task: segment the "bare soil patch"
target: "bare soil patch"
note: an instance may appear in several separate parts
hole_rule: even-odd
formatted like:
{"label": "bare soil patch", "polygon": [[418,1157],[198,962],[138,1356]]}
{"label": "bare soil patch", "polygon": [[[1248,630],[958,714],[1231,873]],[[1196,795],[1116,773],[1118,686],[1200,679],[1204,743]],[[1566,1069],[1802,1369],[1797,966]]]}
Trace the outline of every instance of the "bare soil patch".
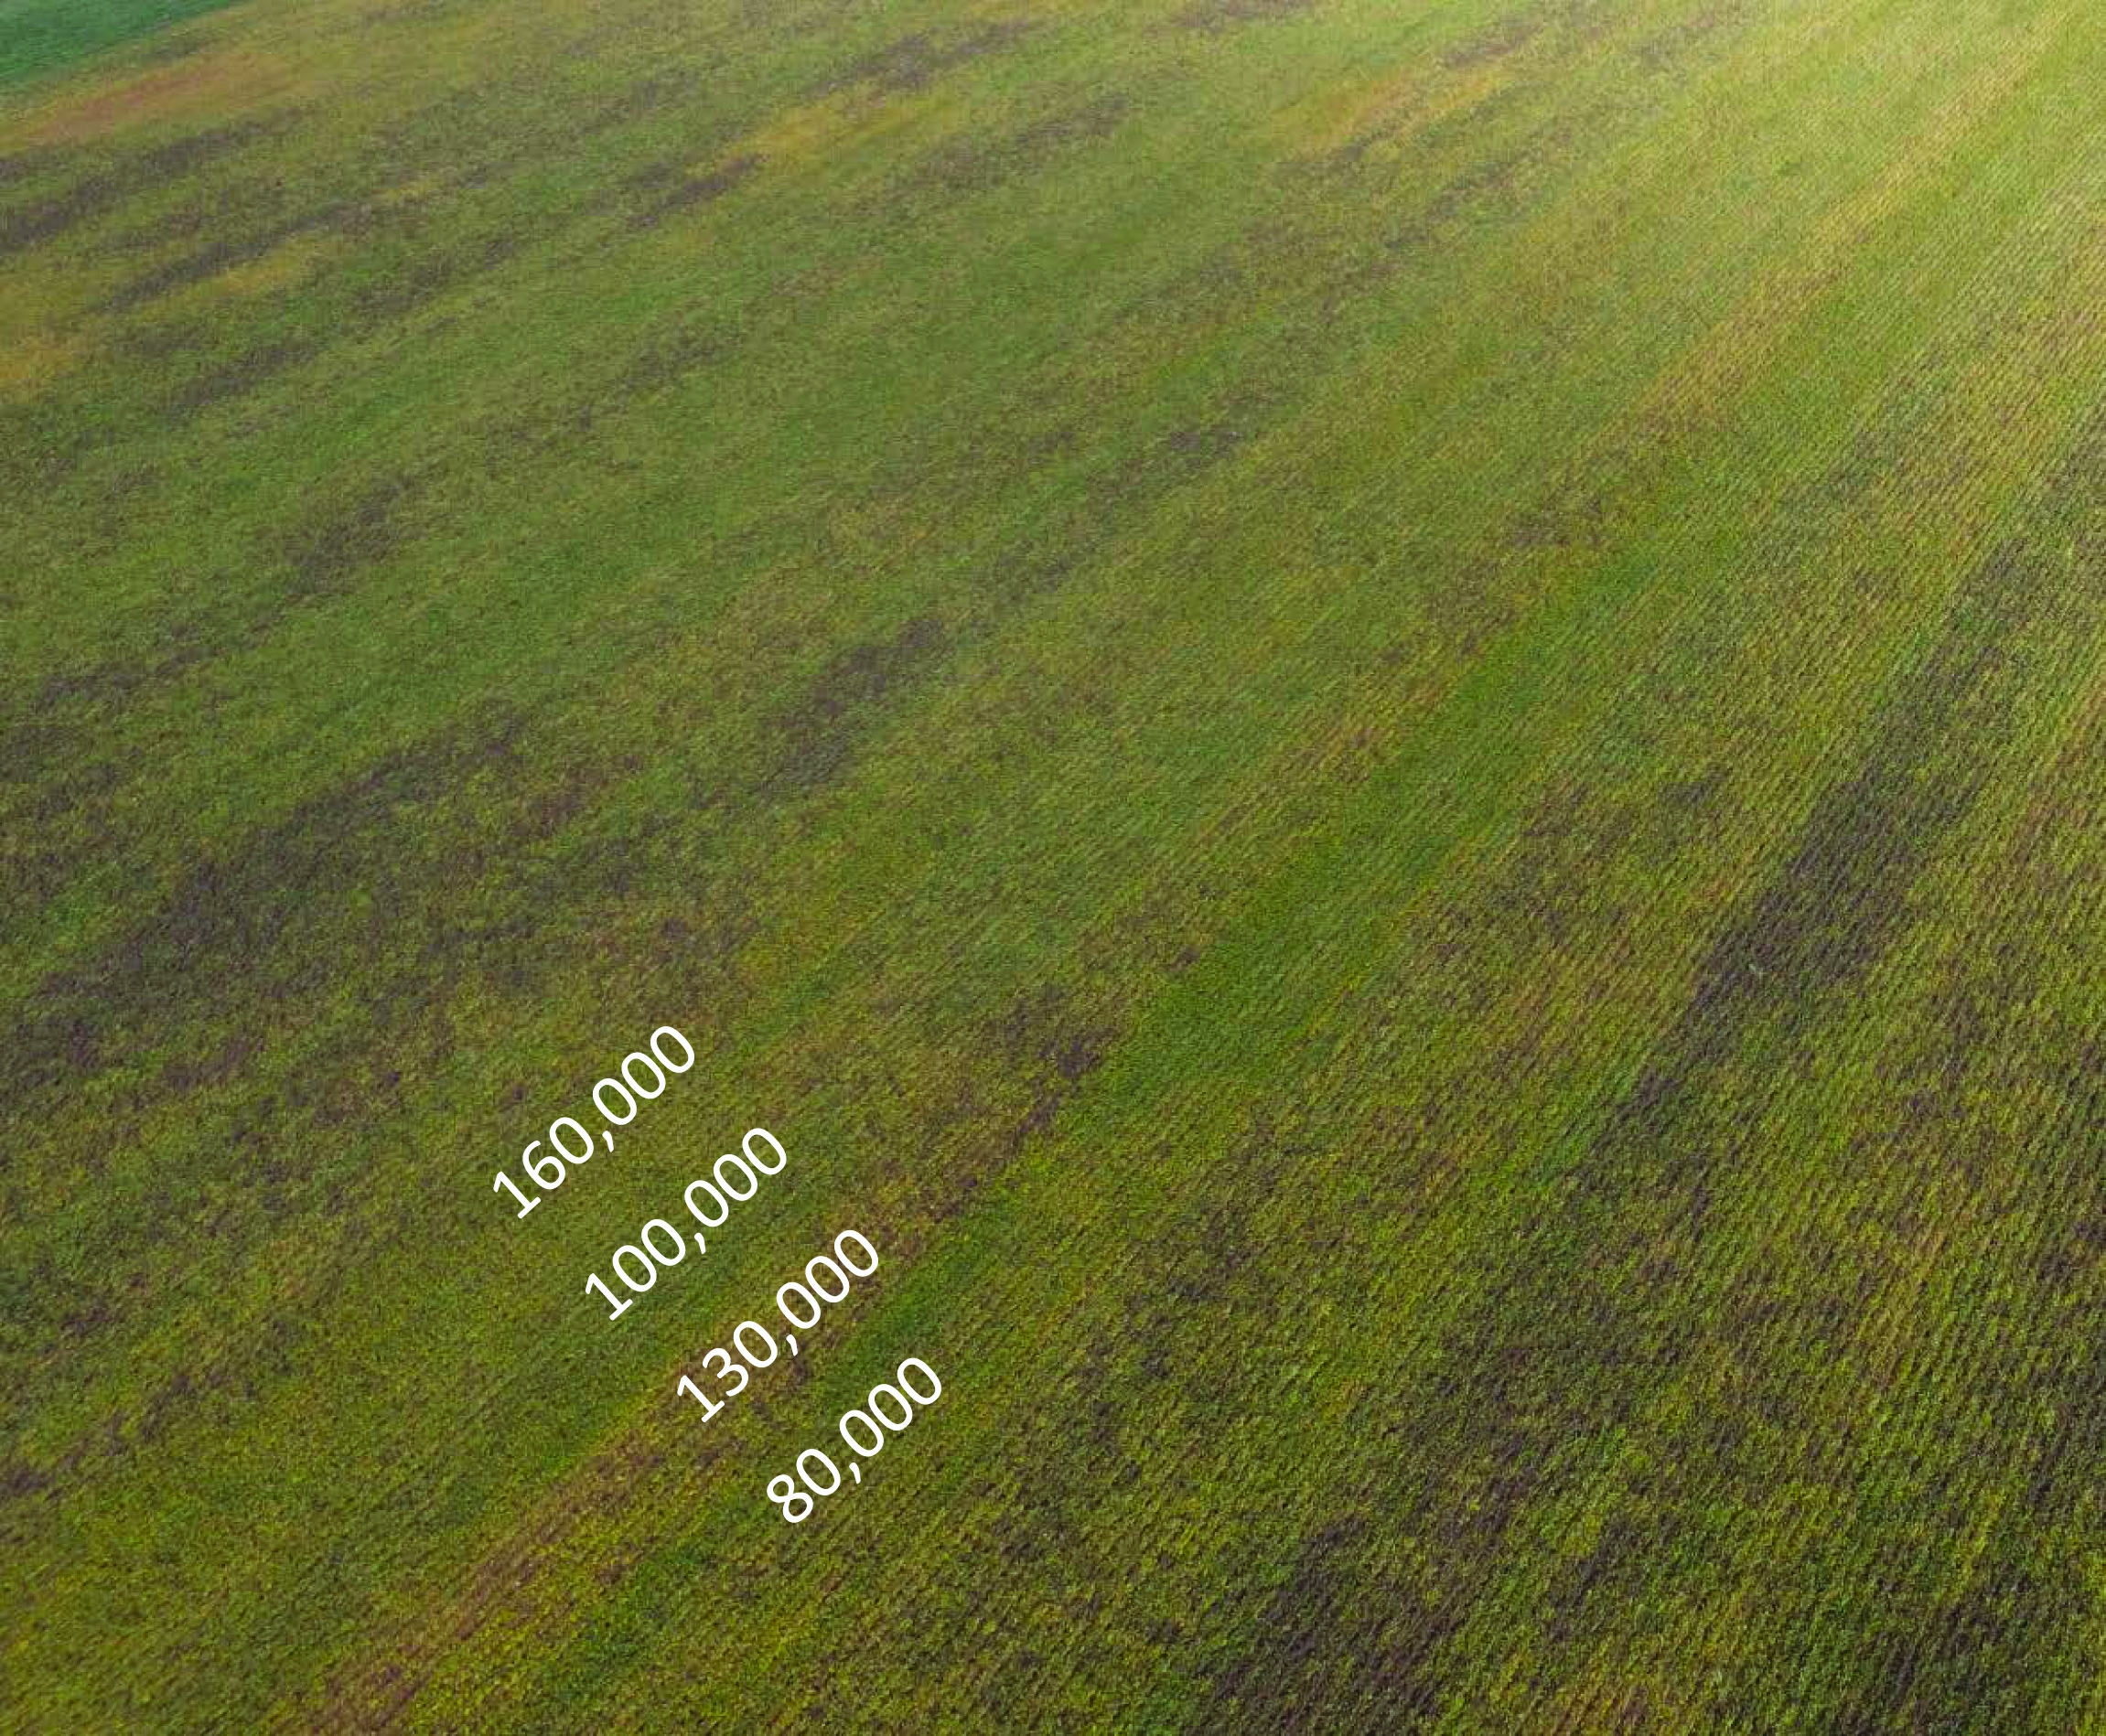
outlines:
{"label": "bare soil patch", "polygon": [[655,165],[630,177],[629,187],[647,195],[645,205],[630,218],[630,229],[640,230],[655,227],[674,215],[715,201],[745,184],[762,166],[760,157],[747,155],[701,175],[672,165]]}
{"label": "bare soil patch", "polygon": [[1174,22],[1184,28],[1211,35],[1252,24],[1283,20],[1315,9],[1319,0],[1205,0],[1177,14]]}
{"label": "bare soil patch", "polygon": [[865,85],[890,95],[922,91],[944,73],[1002,50],[1026,36],[1033,27],[1026,21],[1003,21],[976,26],[956,35],[922,30],[860,58],[809,91],[811,96],[829,94]]}

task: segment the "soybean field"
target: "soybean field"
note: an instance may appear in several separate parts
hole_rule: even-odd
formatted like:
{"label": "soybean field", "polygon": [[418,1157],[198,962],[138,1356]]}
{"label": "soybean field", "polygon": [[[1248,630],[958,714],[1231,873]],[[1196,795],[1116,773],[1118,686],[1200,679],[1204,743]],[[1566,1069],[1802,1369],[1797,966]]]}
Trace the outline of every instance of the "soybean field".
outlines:
{"label": "soybean field", "polygon": [[2106,1721],[2106,13],[2064,0],[0,0],[0,1729],[25,1730],[2062,1731]]}

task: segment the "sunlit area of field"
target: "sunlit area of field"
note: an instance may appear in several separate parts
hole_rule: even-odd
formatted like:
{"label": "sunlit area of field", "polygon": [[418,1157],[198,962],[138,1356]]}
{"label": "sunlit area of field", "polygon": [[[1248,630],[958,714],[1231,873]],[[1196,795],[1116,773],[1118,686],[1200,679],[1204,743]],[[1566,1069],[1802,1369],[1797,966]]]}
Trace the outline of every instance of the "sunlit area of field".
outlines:
{"label": "sunlit area of field", "polygon": [[[11,1730],[343,1729],[2069,1729],[2106,1720],[2106,16],[2076,0],[0,0],[0,1724]],[[912,1402],[855,1463],[836,1422],[883,1382]]]}

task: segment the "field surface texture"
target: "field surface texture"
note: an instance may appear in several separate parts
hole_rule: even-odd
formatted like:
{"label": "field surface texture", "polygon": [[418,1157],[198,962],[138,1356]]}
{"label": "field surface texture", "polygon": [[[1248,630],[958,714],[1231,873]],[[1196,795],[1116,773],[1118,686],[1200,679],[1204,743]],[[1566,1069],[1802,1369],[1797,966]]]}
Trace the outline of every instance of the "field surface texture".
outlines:
{"label": "field surface texture", "polygon": [[[2068,1730],[2106,1720],[2106,12],[2072,0],[0,0],[0,1729],[849,1729]],[[674,1389],[846,1227],[883,1263],[718,1415]],[[768,1493],[907,1356],[940,1373],[943,1397],[800,1524]],[[555,1189],[527,1183],[521,1159],[664,1023],[697,1062]],[[696,1256],[682,1191],[758,1124],[790,1159]],[[689,1256],[618,1321],[583,1285],[653,1216],[688,1231]]]}

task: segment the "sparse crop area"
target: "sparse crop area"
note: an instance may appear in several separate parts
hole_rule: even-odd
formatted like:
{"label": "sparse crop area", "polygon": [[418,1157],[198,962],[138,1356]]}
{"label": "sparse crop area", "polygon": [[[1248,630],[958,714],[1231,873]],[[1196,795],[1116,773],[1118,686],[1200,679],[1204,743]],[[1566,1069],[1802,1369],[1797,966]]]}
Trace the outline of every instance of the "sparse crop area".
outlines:
{"label": "sparse crop area", "polygon": [[[2106,1723],[2106,16],[2073,0],[0,0],[0,1728],[28,1731],[243,1729],[2064,1730]],[[666,1026],[694,1062],[589,1153],[549,1210],[521,1152]],[[851,1226],[876,1268],[727,1402],[701,1371]],[[700,1252],[678,1202],[756,1127],[789,1156]],[[797,1523],[792,1465],[883,1448]],[[580,1291],[656,1265],[689,1262],[633,1310]]]}

